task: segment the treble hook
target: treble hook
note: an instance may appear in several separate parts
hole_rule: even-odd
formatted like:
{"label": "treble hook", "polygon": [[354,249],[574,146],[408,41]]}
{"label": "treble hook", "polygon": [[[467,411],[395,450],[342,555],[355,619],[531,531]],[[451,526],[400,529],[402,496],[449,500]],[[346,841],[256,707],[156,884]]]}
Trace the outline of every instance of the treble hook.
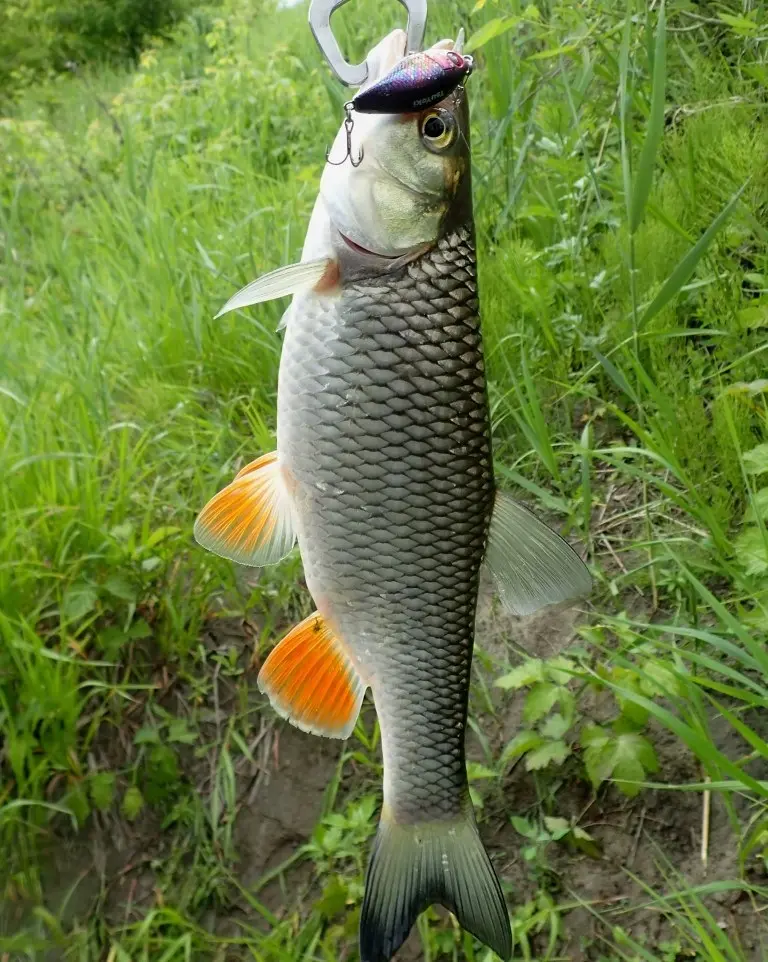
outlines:
{"label": "treble hook", "polygon": [[354,125],[354,120],[352,116],[352,112],[354,108],[353,102],[350,101],[344,104],[345,114],[344,124],[346,135],[346,152],[341,161],[336,162],[330,160],[330,148],[326,150],[326,161],[333,166],[340,166],[349,158],[351,165],[356,169],[361,163],[364,156],[364,152],[361,145],[356,161],[352,155],[352,133]]}

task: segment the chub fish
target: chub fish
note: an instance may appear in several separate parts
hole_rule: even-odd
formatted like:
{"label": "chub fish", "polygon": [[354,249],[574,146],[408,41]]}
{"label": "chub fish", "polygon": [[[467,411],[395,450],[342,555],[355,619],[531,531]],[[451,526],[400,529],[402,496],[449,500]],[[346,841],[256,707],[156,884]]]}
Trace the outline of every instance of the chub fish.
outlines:
{"label": "chub fish", "polygon": [[[366,689],[371,690],[380,723],[384,764],[383,807],[368,870],[359,929],[362,962],[385,962],[399,949],[419,913],[435,902],[448,907],[463,927],[506,959],[512,954],[509,914],[496,873],[480,838],[469,796],[464,747],[480,565],[488,565],[507,609],[519,615],[586,595],[591,587],[587,569],[567,543],[495,485],[478,303],[470,169],[469,115],[465,89],[457,85],[449,95],[423,111],[355,114],[354,135],[364,162],[326,165],[300,263],[279,269],[246,286],[225,305],[225,311],[290,294],[278,383],[277,449],[250,464],[203,509],[194,528],[200,544],[243,565],[263,565],[279,560],[298,542],[316,611],[269,652],[257,681],[277,712],[305,731],[342,739],[352,734]],[[402,66],[405,34],[395,30],[369,54],[369,84],[382,90]],[[431,49],[437,59],[456,46],[444,40]],[[333,149],[344,146],[343,127]]]}

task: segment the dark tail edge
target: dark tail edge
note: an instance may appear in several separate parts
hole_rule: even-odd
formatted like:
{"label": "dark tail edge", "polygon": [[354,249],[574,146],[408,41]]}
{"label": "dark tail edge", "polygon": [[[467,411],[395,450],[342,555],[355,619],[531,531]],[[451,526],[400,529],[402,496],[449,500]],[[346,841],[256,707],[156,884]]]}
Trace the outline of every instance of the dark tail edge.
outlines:
{"label": "dark tail edge", "polygon": [[398,824],[384,816],[379,826],[368,869],[360,926],[360,944],[361,962],[388,962],[407,937],[418,915],[434,902],[441,904],[454,914],[463,928],[489,947],[505,961],[511,957],[512,943],[509,915],[499,881],[470,815],[461,821],[418,824]]}

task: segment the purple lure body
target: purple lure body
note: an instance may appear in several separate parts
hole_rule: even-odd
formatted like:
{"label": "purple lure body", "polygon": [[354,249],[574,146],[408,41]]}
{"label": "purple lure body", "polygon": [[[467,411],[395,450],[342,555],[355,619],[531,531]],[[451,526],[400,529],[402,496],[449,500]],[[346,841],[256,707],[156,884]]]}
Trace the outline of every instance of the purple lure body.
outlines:
{"label": "purple lure body", "polygon": [[408,113],[422,110],[444,99],[471,73],[473,63],[472,58],[453,51],[432,50],[428,52],[415,53],[403,59],[384,77],[355,96],[352,102],[356,111],[367,113]]}

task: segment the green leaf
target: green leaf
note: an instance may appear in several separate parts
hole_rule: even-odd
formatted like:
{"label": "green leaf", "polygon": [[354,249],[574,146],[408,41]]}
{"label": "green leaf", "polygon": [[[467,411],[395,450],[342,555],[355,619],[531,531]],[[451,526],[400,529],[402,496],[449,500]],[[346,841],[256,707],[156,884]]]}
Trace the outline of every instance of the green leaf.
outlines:
{"label": "green leaf", "polygon": [[347,886],[337,875],[327,884],[318,903],[317,902],[315,907],[322,916],[327,919],[331,919],[338,915],[345,909],[349,895]]}
{"label": "green leaf", "polygon": [[544,743],[541,747],[535,749],[527,754],[525,764],[526,770],[531,771],[538,770],[552,764],[562,764],[571,753],[570,747],[563,740],[557,740]]}
{"label": "green leaf", "polygon": [[548,660],[546,663],[546,673],[551,680],[561,685],[565,685],[573,679],[576,668],[575,662],[571,659],[561,655]]}
{"label": "green leaf", "polygon": [[107,811],[112,805],[114,800],[115,780],[115,775],[110,772],[104,772],[94,775],[90,780],[90,791],[91,799],[95,807],[101,811]]}
{"label": "green leaf", "polygon": [[151,744],[159,744],[160,740],[160,736],[156,727],[149,725],[145,725],[138,730],[135,735],[133,741],[134,745]]}
{"label": "green leaf", "polygon": [[556,817],[544,816],[543,821],[546,828],[554,840],[559,840],[572,832],[571,825],[567,819],[560,817]]}
{"label": "green leaf", "polygon": [[144,551],[150,550],[162,541],[175,534],[179,533],[181,529],[175,526],[163,526],[154,531],[145,542],[142,543],[139,550]]}
{"label": "green leaf", "polygon": [[135,585],[124,576],[119,574],[113,574],[108,577],[103,586],[105,590],[118,599],[126,601],[135,605],[137,598],[137,590]]}
{"label": "green leaf", "polygon": [[470,761],[466,763],[468,781],[473,781],[481,779],[495,778],[497,777],[497,773],[491,769],[479,763]]}
{"label": "green leaf", "polygon": [[749,526],[734,541],[737,559],[748,575],[762,575],[768,572],[768,545],[767,540],[760,528],[753,526]]}
{"label": "green leaf", "polygon": [[527,695],[523,712],[523,717],[528,724],[533,723],[547,714],[558,701],[561,693],[564,689],[551,683],[540,683],[535,685]]}
{"label": "green leaf", "polygon": [[643,663],[640,678],[640,688],[646,695],[660,697],[667,697],[680,694],[680,682],[673,671],[653,658]]}
{"label": "green leaf", "polygon": [[768,298],[761,298],[760,302],[751,306],[741,309],[737,312],[737,316],[740,326],[745,329],[752,329],[760,327],[768,327]]}
{"label": "green leaf", "polygon": [[79,582],[68,587],[64,594],[61,607],[61,615],[68,620],[80,620],[96,608],[98,597],[96,590],[92,586]]}
{"label": "green leaf", "polygon": [[655,44],[650,114],[647,129],[636,172],[629,212],[629,225],[630,233],[634,234],[642,221],[652,184],[657,151],[664,129],[664,115],[666,72],[666,28],[665,5],[662,1],[659,11]]}
{"label": "green leaf", "polygon": [[613,778],[622,792],[631,797],[639,792],[641,786],[629,782],[643,782],[646,772],[654,772],[659,768],[654,748],[648,739],[636,732],[627,732],[614,735],[597,726],[589,726],[582,734],[581,742],[585,749],[584,756],[587,773],[595,788],[608,779]]}
{"label": "green leaf", "polygon": [[500,17],[494,18],[486,23],[468,39],[465,45],[464,52],[469,53],[478,49],[523,21],[521,16],[514,17]]}
{"label": "green leaf", "polygon": [[754,494],[752,500],[745,513],[744,522],[756,522],[758,517],[768,522],[768,487],[759,490]]}
{"label": "green leaf", "polygon": [[173,743],[192,744],[196,742],[198,738],[197,733],[190,730],[185,719],[177,718],[170,722],[167,735],[168,741]]}
{"label": "green leaf", "polygon": [[64,804],[72,813],[77,821],[78,825],[82,826],[89,816],[91,809],[90,804],[83,785],[78,783],[68,792],[64,800]]}
{"label": "green leaf", "polygon": [[501,765],[505,764],[513,758],[541,745],[544,740],[539,734],[533,731],[525,730],[518,733],[508,744],[504,750],[500,761]]}
{"label": "green leaf", "polygon": [[106,658],[112,661],[117,658],[124,643],[128,640],[128,636],[120,629],[115,626],[109,626],[98,632],[97,637],[98,643]]}
{"label": "green leaf", "polygon": [[530,839],[537,839],[539,835],[539,829],[525,818],[518,816],[511,816],[510,821],[516,831],[524,837]]}
{"label": "green leaf", "polygon": [[570,721],[560,713],[554,713],[546,719],[541,728],[541,733],[543,737],[556,740],[561,738],[567,732],[570,727]]}
{"label": "green leaf", "polygon": [[151,637],[152,631],[147,622],[142,618],[138,618],[129,628],[128,634],[131,639],[138,640]]}
{"label": "green leaf", "polygon": [[744,17],[736,16],[724,13],[718,13],[720,20],[732,27],[735,32],[743,36],[754,36],[758,29],[758,24],[755,20],[750,20]]}
{"label": "green leaf", "polygon": [[716,235],[733,211],[749,183],[749,178],[731,198],[693,247],[681,259],[644,312],[640,324],[646,324],[655,316],[677,295],[693,273],[699,262],[709,248]]}
{"label": "green leaf", "polygon": [[495,681],[495,685],[504,689],[518,689],[544,680],[544,669],[542,661],[538,659],[531,659],[518,666],[508,673],[502,676]]}
{"label": "green leaf", "polygon": [[743,456],[744,467],[747,473],[753,475],[759,475],[768,471],[768,443],[763,443],[747,452]]}
{"label": "green leaf", "polygon": [[121,811],[124,817],[129,821],[133,821],[137,818],[144,806],[144,801],[141,791],[135,786],[131,786],[126,791],[123,797],[121,807]]}

